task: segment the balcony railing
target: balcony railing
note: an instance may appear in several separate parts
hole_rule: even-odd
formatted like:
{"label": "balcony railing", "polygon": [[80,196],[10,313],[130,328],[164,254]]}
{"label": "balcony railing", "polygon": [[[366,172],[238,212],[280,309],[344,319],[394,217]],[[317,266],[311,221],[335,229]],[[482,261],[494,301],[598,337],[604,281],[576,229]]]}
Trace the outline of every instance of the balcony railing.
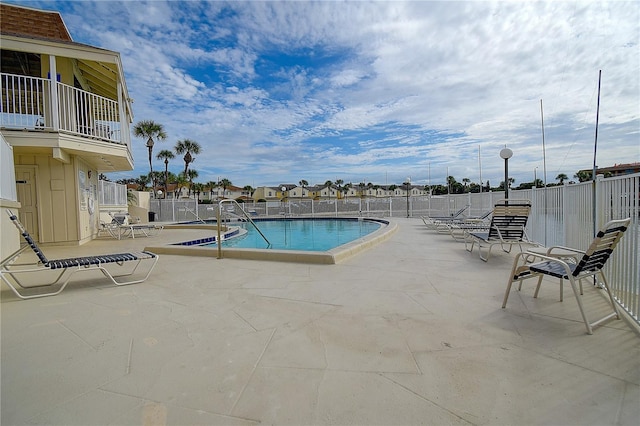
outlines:
{"label": "balcony railing", "polygon": [[[121,120],[118,102],[59,82],[53,82],[47,79],[12,74],[0,73],[1,98],[0,109],[0,124],[3,128],[16,129],[58,131],[120,144],[128,144],[128,138],[123,137],[123,125],[127,121]],[[52,83],[56,84],[52,91]]]}

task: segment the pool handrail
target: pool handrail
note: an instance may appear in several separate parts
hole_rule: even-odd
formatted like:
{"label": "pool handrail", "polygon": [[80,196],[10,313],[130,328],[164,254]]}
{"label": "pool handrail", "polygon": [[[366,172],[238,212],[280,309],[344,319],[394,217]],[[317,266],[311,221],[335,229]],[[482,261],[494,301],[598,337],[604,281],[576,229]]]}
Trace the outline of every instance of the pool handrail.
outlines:
{"label": "pool handrail", "polygon": [[[222,214],[222,207],[223,203],[228,203],[235,204],[239,208],[242,213],[242,215],[246,218],[249,223],[251,223],[256,230],[262,237],[268,245],[267,248],[272,247],[270,242],[255,223],[251,218],[240,205],[236,200],[230,199],[224,199],[219,201],[219,206],[218,204],[219,212],[219,218]],[[219,248],[221,245],[219,242]]]}

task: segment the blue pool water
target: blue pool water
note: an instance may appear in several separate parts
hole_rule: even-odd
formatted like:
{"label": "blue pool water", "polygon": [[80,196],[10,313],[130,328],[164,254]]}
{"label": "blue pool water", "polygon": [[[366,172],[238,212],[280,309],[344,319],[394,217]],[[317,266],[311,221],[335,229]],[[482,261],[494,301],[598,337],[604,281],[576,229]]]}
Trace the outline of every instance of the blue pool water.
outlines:
{"label": "blue pool water", "polygon": [[370,220],[346,219],[276,219],[272,220],[255,220],[256,224],[271,244],[271,248],[249,222],[240,224],[248,231],[245,235],[223,242],[223,247],[235,248],[274,249],[316,251],[327,251],[365,236],[377,230],[382,226],[381,222]]}

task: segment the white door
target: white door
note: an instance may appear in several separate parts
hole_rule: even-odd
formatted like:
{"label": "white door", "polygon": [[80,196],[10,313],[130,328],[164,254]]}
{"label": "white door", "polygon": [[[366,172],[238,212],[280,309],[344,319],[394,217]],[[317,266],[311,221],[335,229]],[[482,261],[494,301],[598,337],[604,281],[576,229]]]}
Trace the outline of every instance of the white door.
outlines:
{"label": "white door", "polygon": [[17,198],[21,205],[19,212],[19,220],[25,227],[35,241],[39,241],[38,212],[37,199],[36,166],[30,166],[16,165],[15,167]]}

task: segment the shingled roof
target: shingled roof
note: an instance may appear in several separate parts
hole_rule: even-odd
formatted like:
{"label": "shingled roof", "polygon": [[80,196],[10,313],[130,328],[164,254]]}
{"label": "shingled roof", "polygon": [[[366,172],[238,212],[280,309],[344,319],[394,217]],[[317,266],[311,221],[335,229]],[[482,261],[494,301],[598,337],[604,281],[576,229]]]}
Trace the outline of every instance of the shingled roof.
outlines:
{"label": "shingled roof", "polygon": [[69,42],[73,41],[59,13],[55,11],[45,11],[19,6],[0,3],[0,31],[2,34]]}

